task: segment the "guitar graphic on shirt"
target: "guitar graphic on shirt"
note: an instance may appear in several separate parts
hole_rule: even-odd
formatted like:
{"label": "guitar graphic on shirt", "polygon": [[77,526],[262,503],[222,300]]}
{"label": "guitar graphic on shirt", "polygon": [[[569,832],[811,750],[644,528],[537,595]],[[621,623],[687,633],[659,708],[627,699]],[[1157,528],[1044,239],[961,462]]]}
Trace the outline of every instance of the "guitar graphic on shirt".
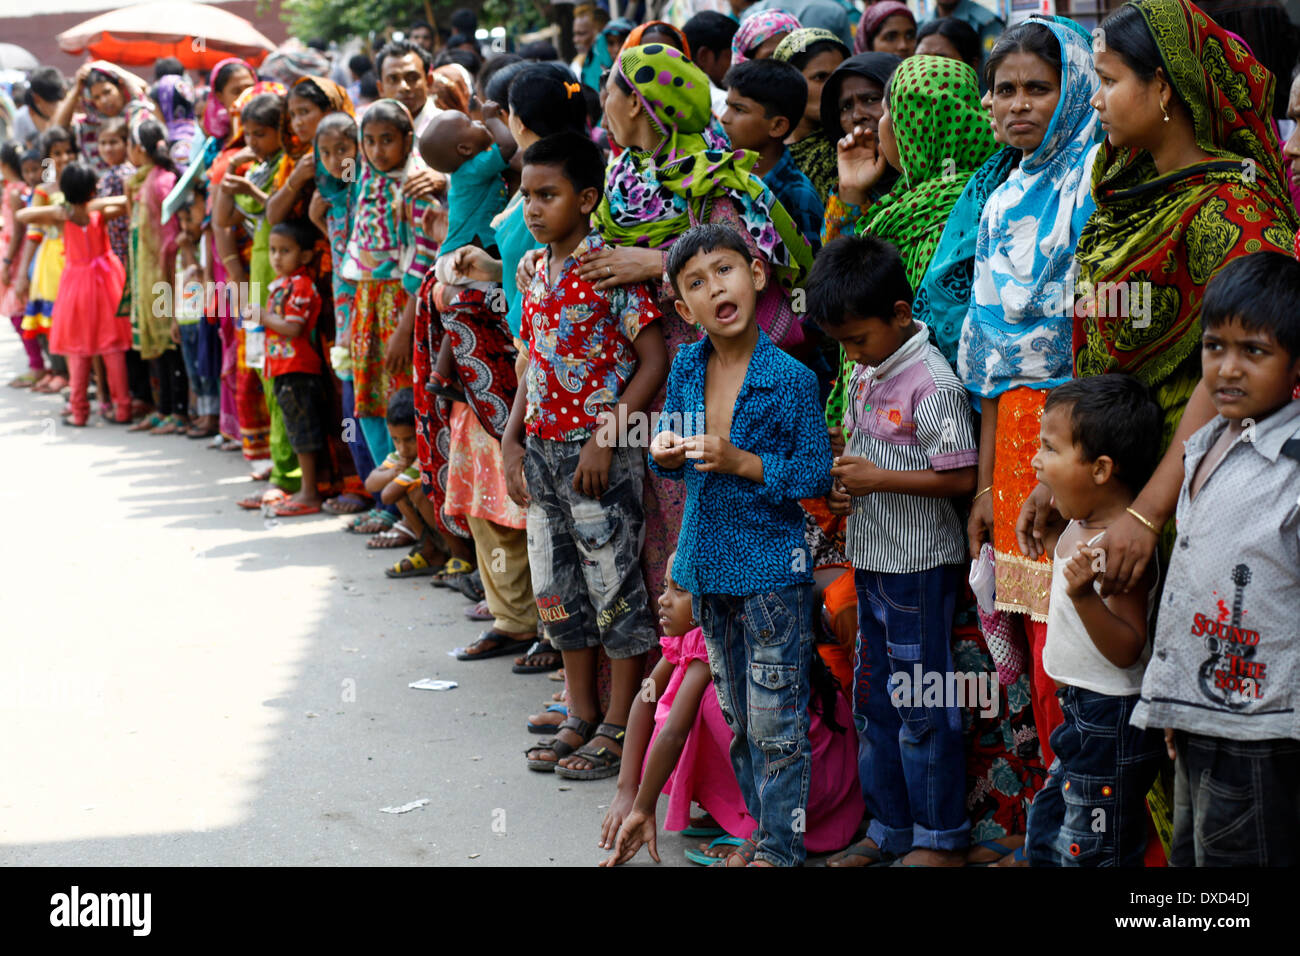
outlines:
{"label": "guitar graphic on shirt", "polygon": [[[1206,647],[1211,655],[1199,668],[1199,682],[1203,693],[1210,699],[1222,704],[1232,710],[1240,710],[1249,706],[1256,699],[1249,690],[1231,690],[1226,687],[1216,685],[1214,678],[1216,672],[1223,666],[1226,656],[1225,652],[1226,636],[1221,628],[1219,635],[1207,634],[1204,639]],[[1251,580],[1251,571],[1247,565],[1239,564],[1233,568],[1231,576],[1235,589],[1229,629],[1240,632],[1244,593]],[[1239,657],[1246,659],[1253,657],[1255,648],[1246,645]]]}

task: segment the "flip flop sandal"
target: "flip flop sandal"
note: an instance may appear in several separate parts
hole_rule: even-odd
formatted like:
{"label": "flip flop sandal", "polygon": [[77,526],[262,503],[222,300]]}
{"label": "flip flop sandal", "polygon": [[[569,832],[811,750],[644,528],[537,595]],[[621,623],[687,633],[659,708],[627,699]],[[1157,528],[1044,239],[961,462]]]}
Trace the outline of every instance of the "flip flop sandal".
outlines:
{"label": "flip flop sandal", "polygon": [[431,586],[438,588],[449,588],[454,586],[448,581],[452,576],[467,574],[473,570],[473,566],[466,560],[458,557],[452,557],[432,576]]}
{"label": "flip flop sandal", "polygon": [[405,547],[410,547],[418,542],[416,538],[403,528],[394,527],[375,534],[366,543],[367,549],[374,550],[391,549]]}
{"label": "flip flop sandal", "polygon": [[[849,846],[840,854],[846,859],[859,857],[869,860],[863,867],[880,866],[890,866],[901,858],[894,854],[884,851],[877,847],[865,845],[861,842]],[[828,862],[828,867],[833,865]]]}
{"label": "flip flop sandal", "polygon": [[175,416],[167,416],[159,425],[151,430],[149,434],[156,435],[168,435],[176,433],[180,426],[178,420]]}
{"label": "flip flop sandal", "polygon": [[481,600],[469,608],[466,608],[464,612],[466,617],[471,620],[481,622],[494,620],[495,617],[490,610],[485,600]]}
{"label": "flip flop sandal", "polygon": [[563,668],[561,668],[548,675],[548,679],[557,682],[563,683],[565,680],[565,676]]}
{"label": "flip flop sandal", "polygon": [[526,654],[513,665],[512,672],[516,674],[527,674],[544,673],[555,670],[562,662],[562,657],[544,637],[533,642]]}
{"label": "flip flop sandal", "polygon": [[7,384],[11,388],[22,389],[32,388],[45,373],[41,372],[30,371],[16,377]]}
{"label": "flip flop sandal", "polygon": [[[455,654],[457,660],[470,661],[506,656],[514,653],[521,644],[529,643],[528,639],[519,640],[505,635],[494,629],[488,629],[480,634],[472,644],[464,648],[458,648]],[[473,648],[491,643],[482,650],[474,652]]]}
{"label": "flip flop sandal", "polygon": [[[555,754],[556,760],[544,760],[537,758],[527,758],[528,769],[540,772],[555,772],[557,761],[579,749],[556,737],[548,738],[525,750],[525,755],[535,752],[549,750]],[[585,744],[594,736],[596,728],[592,724],[570,714],[557,730],[568,730],[577,734]]]}
{"label": "flip flop sandal", "polygon": [[343,493],[327,500],[322,505],[322,509],[329,514],[338,515],[348,515],[359,514],[370,509],[370,500],[351,493]]}
{"label": "flip flop sandal", "polygon": [[1023,850],[1023,846],[1014,849],[1006,847],[995,840],[980,840],[975,846],[987,849],[998,854],[995,859],[965,864],[972,867],[987,867],[1004,859],[1009,856],[1013,857],[1017,849]]}
{"label": "flip flop sandal", "polygon": [[225,439],[218,445],[213,445],[218,450],[228,452],[238,452],[242,450],[242,444],[239,440],[233,439]]}
{"label": "flip flop sandal", "polygon": [[400,579],[431,575],[435,570],[418,548],[385,570],[385,576],[394,579]]}
{"label": "flip flop sandal", "polygon": [[321,513],[321,506],[289,500],[285,500],[271,507],[272,513],[279,517],[298,517]]}
{"label": "flip flop sandal", "polygon": [[[711,856],[706,851],[695,848],[687,848],[684,852],[685,858],[694,863],[704,866],[715,866],[724,865],[731,854],[720,856]],[[752,858],[752,850],[747,858],[744,847],[748,844],[756,850],[751,841],[724,834],[709,843],[709,849],[725,846],[736,847],[736,852],[746,859],[747,864]],[[706,834],[689,834],[683,830],[682,835],[697,836],[706,836]]]}
{"label": "flip flop sandal", "polygon": [[253,494],[237,501],[238,506],[247,510],[259,510],[264,507],[274,505],[288,497],[288,493],[278,488],[273,488],[265,492]]}
{"label": "flip flop sandal", "polygon": [[[721,836],[726,834],[726,831],[715,823],[711,825],[707,824],[703,824],[697,825],[694,823],[681,831],[681,835],[686,837],[701,838],[708,838]],[[703,819],[712,819],[707,816]]]}
{"label": "flip flop sandal", "polygon": [[251,480],[255,482],[260,482],[269,481],[273,470],[269,467],[262,470],[252,472],[250,475]]}
{"label": "flip flop sandal", "polygon": [[[528,732],[534,734],[540,734],[552,732],[556,729],[557,725],[549,724],[539,724],[528,722],[527,727]],[[549,713],[558,713],[563,714],[567,717],[568,713],[566,705],[556,703],[547,705],[545,711]]]}
{"label": "flip flop sandal", "polygon": [[[344,530],[350,533],[358,534],[375,535],[386,529],[391,528],[397,519],[393,513],[377,508],[373,508],[364,514],[358,515],[344,525]],[[379,528],[372,528],[371,525],[383,525]]]}
{"label": "flip flop sandal", "polygon": [[447,580],[447,586],[459,592],[471,601],[476,602],[485,599],[485,593],[478,570],[476,569],[466,574],[452,575]]}
{"label": "flip flop sandal", "polygon": [[148,414],[131,425],[127,430],[130,432],[137,432],[148,431],[161,425],[163,421],[162,417],[156,414]]}
{"label": "flip flop sandal", "polygon": [[[607,746],[593,747],[589,741],[576,751],[574,755],[582,757],[596,765],[588,769],[578,770],[570,769],[557,765],[554,771],[557,777],[575,780],[593,780],[606,778],[618,774],[621,764],[621,753],[615,755]],[[627,729],[623,726],[603,723],[598,726],[595,736],[605,736],[621,746]]]}

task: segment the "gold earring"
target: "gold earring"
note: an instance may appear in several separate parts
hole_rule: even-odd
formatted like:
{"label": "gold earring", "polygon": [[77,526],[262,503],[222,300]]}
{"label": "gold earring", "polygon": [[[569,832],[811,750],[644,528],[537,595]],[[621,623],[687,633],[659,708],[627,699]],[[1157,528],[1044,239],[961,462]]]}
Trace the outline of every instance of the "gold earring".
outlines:
{"label": "gold earring", "polygon": [[1167,110],[1166,106],[1162,101],[1161,106],[1163,117],[1163,121],[1167,123],[1171,120]]}

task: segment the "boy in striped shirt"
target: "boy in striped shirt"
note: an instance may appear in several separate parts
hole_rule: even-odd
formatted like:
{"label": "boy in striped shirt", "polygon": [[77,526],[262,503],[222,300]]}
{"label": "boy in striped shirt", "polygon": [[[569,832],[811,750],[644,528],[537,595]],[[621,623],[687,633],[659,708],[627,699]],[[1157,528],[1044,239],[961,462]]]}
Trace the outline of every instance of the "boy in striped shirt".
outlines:
{"label": "boy in striped shirt", "polygon": [[844,427],[849,443],[832,468],[831,510],[847,515],[847,553],[854,566],[859,612],[859,639],[855,662],[854,712],[860,738],[860,776],[871,821],[865,839],[831,861],[837,865],[870,865],[902,857],[907,865],[961,865],[969,845],[970,827],[964,804],[965,775],[959,701],[922,699],[920,684],[953,687],[950,642],[956,600],[961,590],[966,558],[964,523],[951,499],[972,493],[976,481],[977,449],[967,393],[940,352],[930,343],[926,327],[911,317],[913,294],[902,262],[893,246],[869,237],[842,237],[825,246],[807,282],[810,318],[841,345],[855,368],[848,385]]}

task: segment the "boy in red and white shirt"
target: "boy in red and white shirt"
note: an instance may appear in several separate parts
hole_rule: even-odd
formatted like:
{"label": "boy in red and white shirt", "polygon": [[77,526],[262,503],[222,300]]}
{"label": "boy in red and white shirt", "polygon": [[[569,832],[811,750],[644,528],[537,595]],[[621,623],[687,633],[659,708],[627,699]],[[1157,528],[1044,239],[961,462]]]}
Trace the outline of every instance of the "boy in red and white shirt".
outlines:
{"label": "boy in red and white shirt", "polygon": [[266,307],[260,311],[260,321],[266,328],[266,376],[272,380],[275,397],[283,415],[289,440],[301,468],[302,478],[300,490],[272,507],[276,516],[291,517],[321,512],[321,500],[317,489],[318,455],[325,447],[325,398],[321,377],[323,366],[317,341],[317,323],[323,302],[307,269],[314,243],[304,227],[291,221],[274,225],[269,236],[269,259],[277,278],[271,283]]}

